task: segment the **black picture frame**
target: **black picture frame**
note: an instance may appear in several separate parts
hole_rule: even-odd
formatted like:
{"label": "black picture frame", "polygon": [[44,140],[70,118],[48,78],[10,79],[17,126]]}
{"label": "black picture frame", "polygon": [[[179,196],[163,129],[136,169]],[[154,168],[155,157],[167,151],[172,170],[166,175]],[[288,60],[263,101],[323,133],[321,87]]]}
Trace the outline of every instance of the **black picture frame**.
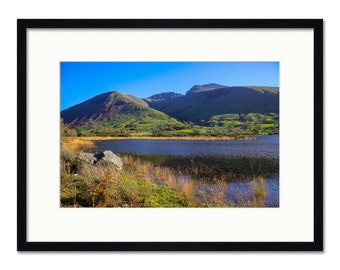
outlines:
{"label": "black picture frame", "polygon": [[[18,19],[17,24],[17,125],[18,132],[17,139],[17,175],[17,251],[23,251],[323,251],[323,245],[323,19],[317,19]],[[155,29],[180,28],[195,29],[199,28],[214,29],[218,28],[253,29],[312,29],[314,34],[314,225],[314,242],[308,242],[29,242],[27,235],[27,220],[28,216],[27,205],[27,171],[28,167],[27,156],[27,81],[27,30],[34,29],[55,29],[62,28],[77,29],[130,28],[142,29],[146,28]]]}

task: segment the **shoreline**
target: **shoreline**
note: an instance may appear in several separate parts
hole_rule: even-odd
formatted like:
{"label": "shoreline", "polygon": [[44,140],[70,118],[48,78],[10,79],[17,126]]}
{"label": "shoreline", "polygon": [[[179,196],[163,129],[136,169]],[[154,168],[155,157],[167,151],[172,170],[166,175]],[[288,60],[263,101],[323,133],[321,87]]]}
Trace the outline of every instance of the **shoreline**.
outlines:
{"label": "shoreline", "polygon": [[228,136],[220,137],[192,137],[188,136],[178,137],[161,137],[141,136],[117,137],[111,136],[91,136],[87,137],[83,136],[85,137],[62,137],[64,138],[75,139],[79,139],[85,141],[94,141],[115,140],[203,140],[207,141],[212,140],[255,140],[255,137],[248,136],[243,138],[227,137]]}

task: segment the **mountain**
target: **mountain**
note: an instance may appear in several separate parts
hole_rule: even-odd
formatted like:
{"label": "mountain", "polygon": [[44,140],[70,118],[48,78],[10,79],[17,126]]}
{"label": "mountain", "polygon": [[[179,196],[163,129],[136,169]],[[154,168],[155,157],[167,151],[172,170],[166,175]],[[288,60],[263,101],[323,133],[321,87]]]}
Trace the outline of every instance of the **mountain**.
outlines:
{"label": "mountain", "polygon": [[86,129],[123,128],[129,128],[133,129],[144,128],[160,125],[182,125],[181,123],[165,114],[152,108],[149,108],[148,103],[142,99],[115,91],[101,94],[61,112],[61,117],[66,125],[72,128],[79,127]]}
{"label": "mountain", "polygon": [[260,113],[264,114],[269,113],[279,113],[279,87],[251,86],[239,87],[241,86],[230,87],[212,83],[210,84],[193,86],[185,95],[178,98],[163,100],[162,101],[145,99],[151,107],[161,111],[181,121],[189,121],[199,123],[203,120],[208,120],[217,115],[230,114],[237,114]]}
{"label": "mountain", "polygon": [[184,95],[178,93],[172,92],[162,92],[164,93],[156,94],[143,100],[147,102],[149,106],[157,110],[162,111],[167,108],[170,104],[174,104],[180,102],[178,101],[185,97]]}
{"label": "mountain", "polygon": [[75,128],[80,127],[85,130],[92,131],[118,130],[120,129],[135,130],[139,132],[154,130],[179,130],[185,127],[184,122],[192,122],[199,125],[210,126],[218,125],[221,126],[228,126],[233,125],[236,127],[242,123],[264,124],[263,128],[278,124],[279,104],[279,87],[253,86],[226,86],[213,83],[202,85],[195,85],[184,95],[173,92],[166,92],[154,95],[144,99],[114,91],[101,94],[61,112],[61,117],[66,125],[71,128]]}
{"label": "mountain", "polygon": [[178,98],[183,97],[183,95],[178,93],[172,92],[162,92],[164,93],[156,94],[145,99],[148,100],[150,102],[166,102],[173,101],[173,100]]}
{"label": "mountain", "polygon": [[209,91],[221,88],[224,88],[228,86],[226,86],[214,83],[209,83],[211,84],[199,85],[194,85],[187,93],[187,95],[193,94],[195,93]]}

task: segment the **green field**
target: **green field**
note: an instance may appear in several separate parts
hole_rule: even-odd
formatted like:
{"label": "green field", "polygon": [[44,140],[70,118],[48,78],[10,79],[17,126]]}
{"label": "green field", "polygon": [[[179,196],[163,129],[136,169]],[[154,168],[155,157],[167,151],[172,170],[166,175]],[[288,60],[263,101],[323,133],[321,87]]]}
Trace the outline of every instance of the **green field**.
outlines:
{"label": "green field", "polygon": [[95,121],[87,123],[85,126],[72,129],[62,124],[61,130],[62,136],[143,136],[170,137],[178,136],[182,137],[191,136],[205,136],[214,137],[231,136],[236,138],[249,135],[264,135],[279,134],[279,115],[273,113],[267,114],[252,113],[248,114],[229,114],[217,115],[207,119],[202,120],[200,124],[189,122],[180,122],[172,118],[167,118],[161,117],[157,118],[149,116],[137,117],[130,115],[118,115],[113,118],[106,121],[96,122]]}

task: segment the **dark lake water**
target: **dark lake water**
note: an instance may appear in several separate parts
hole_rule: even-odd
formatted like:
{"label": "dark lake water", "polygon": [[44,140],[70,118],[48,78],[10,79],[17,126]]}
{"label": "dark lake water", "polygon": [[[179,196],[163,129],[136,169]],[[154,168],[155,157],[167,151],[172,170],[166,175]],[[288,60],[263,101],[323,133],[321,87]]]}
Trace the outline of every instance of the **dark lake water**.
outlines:
{"label": "dark lake water", "polygon": [[192,175],[196,173],[195,177],[199,177],[208,183],[212,177],[217,178],[224,179],[228,185],[226,196],[231,199],[236,201],[241,192],[245,197],[251,197],[252,191],[250,182],[253,175],[264,175],[266,183],[266,191],[265,206],[270,207],[279,207],[279,135],[271,135],[269,136],[256,136],[256,140],[160,140],[138,139],[115,140],[109,141],[95,141],[96,151],[110,150],[117,154],[126,155],[131,155],[151,162],[155,164],[175,169],[181,171],[186,175]]}
{"label": "dark lake water", "polygon": [[232,140],[228,141],[224,140],[159,140],[135,139],[104,141],[97,141],[96,144],[99,150],[109,149],[117,153],[130,153],[142,155],[150,154],[176,156],[202,156],[245,157],[252,157],[279,158],[279,135],[272,135],[270,136],[257,136],[255,140]]}

